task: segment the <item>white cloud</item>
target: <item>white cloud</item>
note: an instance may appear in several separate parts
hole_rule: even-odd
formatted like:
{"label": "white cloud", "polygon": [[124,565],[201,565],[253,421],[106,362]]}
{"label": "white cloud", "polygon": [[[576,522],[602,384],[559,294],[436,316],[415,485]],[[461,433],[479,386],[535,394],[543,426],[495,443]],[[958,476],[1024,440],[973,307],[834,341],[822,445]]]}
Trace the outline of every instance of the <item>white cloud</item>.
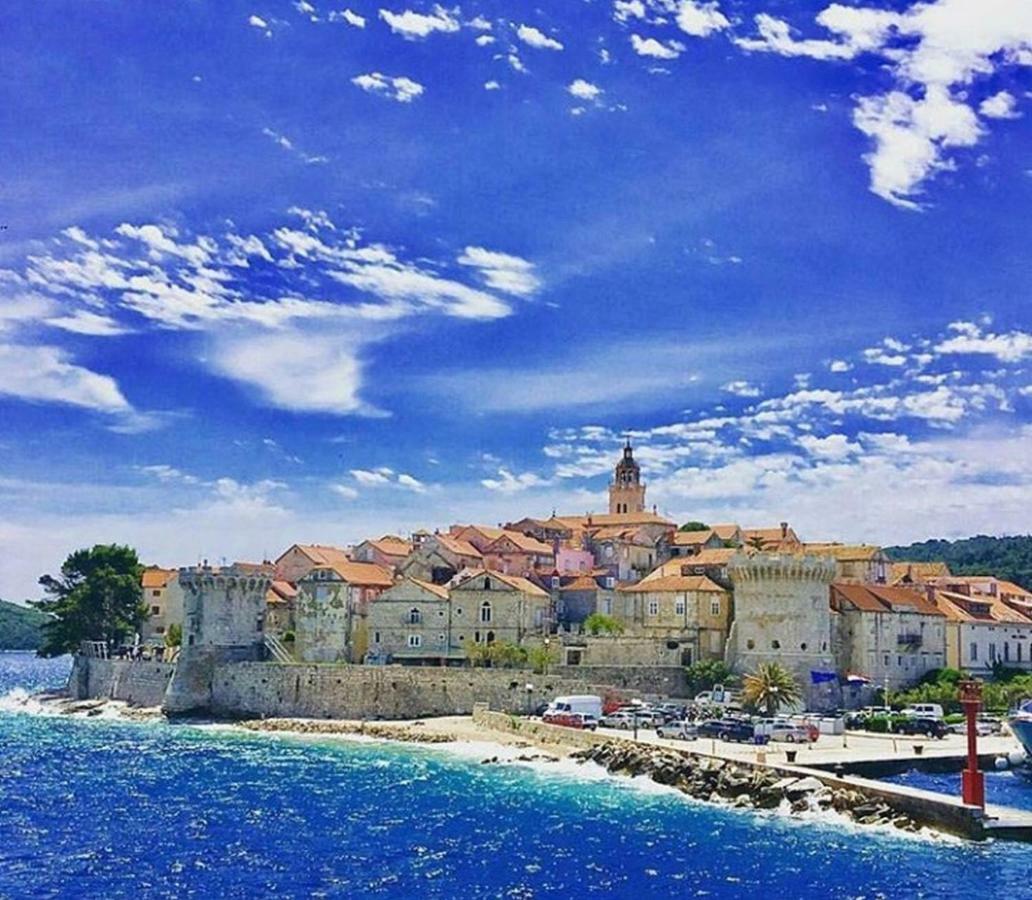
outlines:
{"label": "white cloud", "polygon": [[485,90],[490,91],[495,91],[500,90],[500,83],[494,80],[486,81],[483,86]]}
{"label": "white cloud", "polygon": [[359,498],[359,491],[348,485],[336,483],[330,485],[331,490],[339,496],[348,500],[353,500]]}
{"label": "white cloud", "polygon": [[524,43],[536,49],[547,49],[556,51],[560,51],[564,49],[563,44],[557,40],[548,36],[535,27],[522,24],[517,28],[517,37]]}
{"label": "white cloud", "polygon": [[863,350],[863,356],[866,361],[873,364],[895,367],[899,367],[905,365],[907,361],[907,357],[900,354],[894,354],[888,353],[883,347],[876,347]]}
{"label": "white cloud", "polygon": [[541,285],[539,278],[534,274],[534,265],[525,259],[512,255],[468,245],[457,261],[462,265],[477,268],[489,287],[519,296],[526,296],[534,293]]}
{"label": "white cloud", "polygon": [[567,88],[568,93],[581,100],[592,102],[597,100],[603,92],[601,88],[583,79],[578,78],[569,84]]}
{"label": "white cloud", "polygon": [[739,397],[750,398],[759,397],[762,393],[759,387],[743,380],[735,380],[722,385],[721,390]]}
{"label": "white cloud", "polygon": [[630,41],[635,52],[639,55],[654,58],[668,60],[677,58],[685,50],[685,46],[677,41],[661,42],[653,38],[643,38],[637,34],[630,35]]}
{"label": "white cloud", "polygon": [[267,21],[256,15],[251,15],[248,20],[248,24],[256,28],[263,29],[268,29]]}
{"label": "white cloud", "polygon": [[642,0],[615,0],[613,7],[613,17],[618,22],[624,23],[631,19],[639,19],[644,20],[646,17],[646,9]]}
{"label": "white cloud", "polygon": [[73,363],[62,349],[46,345],[28,346],[13,344],[0,344],[0,395],[12,396],[32,402],[49,402],[81,407],[109,414],[131,414],[132,409],[114,379]]}
{"label": "white cloud", "polygon": [[402,487],[420,494],[425,493],[427,489],[425,484],[407,473],[400,473],[397,478],[397,484]]}
{"label": "white cloud", "polygon": [[515,494],[529,489],[551,485],[551,480],[544,479],[533,473],[526,473],[514,474],[506,468],[498,468],[497,478],[483,478],[480,483],[489,490],[505,494]]}
{"label": "white cloud", "polygon": [[829,370],[834,373],[843,373],[852,370],[853,365],[847,361],[843,360],[832,360],[829,365]]}
{"label": "white cloud", "polygon": [[477,46],[485,47],[495,43],[496,39],[491,35],[480,35],[474,40]]}
{"label": "white cloud", "polygon": [[94,336],[113,336],[125,334],[128,330],[112,318],[85,310],[76,310],[67,315],[50,318],[45,320],[45,324],[67,331],[80,334]]}
{"label": "white cloud", "polygon": [[681,0],[677,7],[676,20],[679,28],[687,34],[698,37],[707,37],[711,34],[730,27],[730,21],[719,11],[719,2],[693,2],[693,0]]}
{"label": "white cloud", "polygon": [[401,13],[396,13],[383,9],[378,10],[380,18],[387,23],[391,30],[409,40],[425,38],[436,32],[447,33],[452,33],[460,30],[460,24],[450,12],[438,5],[434,7],[432,13],[428,15],[406,10]]}
{"label": "white cloud", "polygon": [[987,333],[977,324],[970,322],[953,322],[949,327],[955,335],[938,343],[934,349],[938,354],[988,354],[1005,363],[1016,363],[1032,355],[1032,332],[1014,331],[1004,334]]}
{"label": "white cloud", "polygon": [[1021,114],[1016,111],[1016,98],[1009,92],[1003,90],[983,100],[979,107],[980,113],[984,116],[996,119],[1012,119],[1019,118]]}
{"label": "white cloud", "polygon": [[378,94],[403,103],[408,103],[417,98],[424,93],[424,86],[405,76],[386,76],[378,71],[353,77],[351,82],[365,91]]}
{"label": "white cloud", "polygon": [[344,21],[350,26],[362,29],[366,26],[366,18],[352,11],[349,7],[340,12],[333,11],[329,15],[330,21]]}

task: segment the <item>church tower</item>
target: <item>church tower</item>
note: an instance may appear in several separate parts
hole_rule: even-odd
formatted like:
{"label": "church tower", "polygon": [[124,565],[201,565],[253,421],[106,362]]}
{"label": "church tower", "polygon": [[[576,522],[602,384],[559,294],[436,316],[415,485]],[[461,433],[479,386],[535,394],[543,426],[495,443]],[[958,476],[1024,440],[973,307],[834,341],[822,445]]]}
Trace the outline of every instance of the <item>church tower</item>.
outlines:
{"label": "church tower", "polygon": [[609,487],[609,514],[641,513],[645,511],[645,485],[641,480],[640,467],[633,457],[633,451],[629,438],[623,449],[623,457],[615,467],[613,480]]}

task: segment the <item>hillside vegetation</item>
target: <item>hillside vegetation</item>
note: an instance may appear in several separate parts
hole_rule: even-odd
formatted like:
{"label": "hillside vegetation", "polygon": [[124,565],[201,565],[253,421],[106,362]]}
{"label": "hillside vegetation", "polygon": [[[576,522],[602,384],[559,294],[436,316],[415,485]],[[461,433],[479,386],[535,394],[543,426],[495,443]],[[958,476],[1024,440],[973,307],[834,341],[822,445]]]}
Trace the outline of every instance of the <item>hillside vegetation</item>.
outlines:
{"label": "hillside vegetation", "polygon": [[924,541],[906,546],[885,547],[885,551],[893,560],[922,562],[931,561],[945,561],[949,566],[952,573],[959,575],[994,575],[1002,579],[1014,582],[1028,590],[1032,590],[1032,535],[1002,537],[978,536],[952,541],[940,539]]}
{"label": "hillside vegetation", "polygon": [[51,618],[40,611],[0,600],[0,650],[37,650],[43,641],[41,626]]}

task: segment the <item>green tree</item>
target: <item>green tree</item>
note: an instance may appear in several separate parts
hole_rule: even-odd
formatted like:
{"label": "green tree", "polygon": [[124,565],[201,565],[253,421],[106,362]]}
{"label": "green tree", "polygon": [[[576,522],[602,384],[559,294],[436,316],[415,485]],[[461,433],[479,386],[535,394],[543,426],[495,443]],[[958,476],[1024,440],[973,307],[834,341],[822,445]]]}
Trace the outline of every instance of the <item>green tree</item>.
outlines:
{"label": "green tree", "polygon": [[539,674],[547,674],[549,667],[555,664],[558,659],[558,647],[553,644],[546,644],[534,645],[528,650],[527,659],[534,673]]}
{"label": "green tree", "polygon": [[709,526],[701,521],[690,521],[680,526],[679,531],[684,532],[688,532],[709,530]]}
{"label": "green tree", "polygon": [[621,634],[624,630],[623,624],[611,616],[598,612],[588,615],[584,622],[584,628],[590,635],[598,635],[602,634],[617,635]]}
{"label": "green tree", "polygon": [[801,697],[800,688],[792,674],[780,664],[775,662],[761,663],[754,674],[746,675],[744,679],[743,696],[746,703],[751,706],[763,710],[767,716],[774,716],[782,706],[790,706],[799,701]]}
{"label": "green tree", "polygon": [[138,630],[147,616],[147,608],[142,602],[141,576],[143,569],[135,550],[127,546],[113,545],[96,545],[72,553],[62,565],[59,577],[44,575],[38,580],[48,597],[33,604],[40,611],[51,614],[55,617],[43,626],[44,638],[38,652],[40,656],[57,656],[76,651],[82,641],[103,641],[111,649],[121,644]]}
{"label": "green tree", "polygon": [[171,648],[180,647],[182,643],[182,626],[178,623],[172,623],[167,630],[165,637],[165,645]]}
{"label": "green tree", "polygon": [[736,681],[736,677],[725,663],[721,660],[699,660],[686,668],[686,676],[690,690],[693,695],[703,691],[711,690],[716,684],[728,685]]}

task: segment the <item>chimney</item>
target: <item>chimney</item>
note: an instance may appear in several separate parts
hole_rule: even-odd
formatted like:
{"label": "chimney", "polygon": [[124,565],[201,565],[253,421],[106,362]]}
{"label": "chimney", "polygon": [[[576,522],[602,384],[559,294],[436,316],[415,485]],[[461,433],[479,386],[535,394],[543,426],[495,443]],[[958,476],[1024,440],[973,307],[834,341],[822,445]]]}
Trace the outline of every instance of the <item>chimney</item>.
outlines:
{"label": "chimney", "polygon": [[780,525],[781,531],[781,535],[782,539],[787,538],[788,524],[787,522],[781,522]]}
{"label": "chimney", "polygon": [[936,605],[935,587],[929,583],[925,588],[926,592],[926,597],[929,603]]}

